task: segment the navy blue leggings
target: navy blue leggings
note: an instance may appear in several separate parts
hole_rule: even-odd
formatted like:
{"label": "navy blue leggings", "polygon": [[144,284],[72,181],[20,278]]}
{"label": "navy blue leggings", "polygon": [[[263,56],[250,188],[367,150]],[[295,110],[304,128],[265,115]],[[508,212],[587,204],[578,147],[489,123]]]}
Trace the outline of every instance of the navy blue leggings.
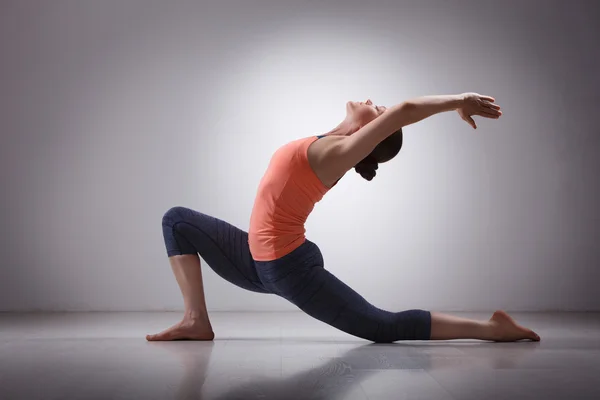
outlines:
{"label": "navy blue leggings", "polygon": [[311,316],[349,334],[378,343],[388,343],[400,340],[430,340],[431,316],[429,311],[415,309],[398,312],[389,312],[377,308],[325,269],[322,255],[317,245],[308,240],[292,252],[276,260],[270,261],[254,261],[249,250],[247,233],[221,220],[184,207],[173,207],[165,213],[162,223],[163,233],[168,256],[187,254],[198,254],[219,276],[240,287],[254,292],[276,294],[286,299]]}

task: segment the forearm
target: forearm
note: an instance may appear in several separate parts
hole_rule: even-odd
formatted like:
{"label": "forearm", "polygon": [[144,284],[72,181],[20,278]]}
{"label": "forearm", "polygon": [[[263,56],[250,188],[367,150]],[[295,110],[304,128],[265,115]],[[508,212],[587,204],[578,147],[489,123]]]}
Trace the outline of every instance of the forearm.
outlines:
{"label": "forearm", "polygon": [[440,95],[424,96],[411,99],[392,107],[389,111],[392,111],[397,114],[402,126],[409,125],[418,122],[431,116],[440,113],[455,110],[463,106],[464,96],[460,94],[456,95]]}

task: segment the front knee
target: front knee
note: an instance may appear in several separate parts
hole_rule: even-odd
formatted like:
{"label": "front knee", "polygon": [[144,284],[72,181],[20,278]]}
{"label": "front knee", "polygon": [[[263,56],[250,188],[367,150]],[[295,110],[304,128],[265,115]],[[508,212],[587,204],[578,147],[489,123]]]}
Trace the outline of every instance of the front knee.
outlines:
{"label": "front knee", "polygon": [[171,207],[163,216],[162,221],[162,226],[173,227],[177,223],[183,220],[187,214],[190,210],[187,208],[179,206]]}

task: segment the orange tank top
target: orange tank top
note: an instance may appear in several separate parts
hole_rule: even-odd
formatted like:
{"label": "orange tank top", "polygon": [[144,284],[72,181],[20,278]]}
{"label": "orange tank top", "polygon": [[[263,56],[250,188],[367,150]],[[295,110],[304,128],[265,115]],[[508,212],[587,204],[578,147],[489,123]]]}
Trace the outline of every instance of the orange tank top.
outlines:
{"label": "orange tank top", "polygon": [[308,147],[317,140],[318,136],[311,136],[287,143],[278,149],[273,155],[266,171],[258,186],[256,197],[251,215],[248,236],[248,242],[253,259],[257,261],[268,261],[277,259],[291,252],[305,242],[305,222],[315,206],[330,189],[322,183],[309,164],[307,154]]}

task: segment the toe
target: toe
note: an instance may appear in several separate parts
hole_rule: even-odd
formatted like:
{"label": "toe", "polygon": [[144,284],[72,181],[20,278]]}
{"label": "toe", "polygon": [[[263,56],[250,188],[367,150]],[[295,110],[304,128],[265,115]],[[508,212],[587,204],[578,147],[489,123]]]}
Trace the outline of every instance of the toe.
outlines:
{"label": "toe", "polygon": [[168,337],[168,333],[164,332],[166,333],[160,333],[156,334],[148,335],[146,337],[148,341],[155,341],[168,340],[167,335]]}
{"label": "toe", "polygon": [[529,329],[527,329],[526,332],[526,338],[534,341],[538,341],[539,340],[539,336],[533,331]]}

